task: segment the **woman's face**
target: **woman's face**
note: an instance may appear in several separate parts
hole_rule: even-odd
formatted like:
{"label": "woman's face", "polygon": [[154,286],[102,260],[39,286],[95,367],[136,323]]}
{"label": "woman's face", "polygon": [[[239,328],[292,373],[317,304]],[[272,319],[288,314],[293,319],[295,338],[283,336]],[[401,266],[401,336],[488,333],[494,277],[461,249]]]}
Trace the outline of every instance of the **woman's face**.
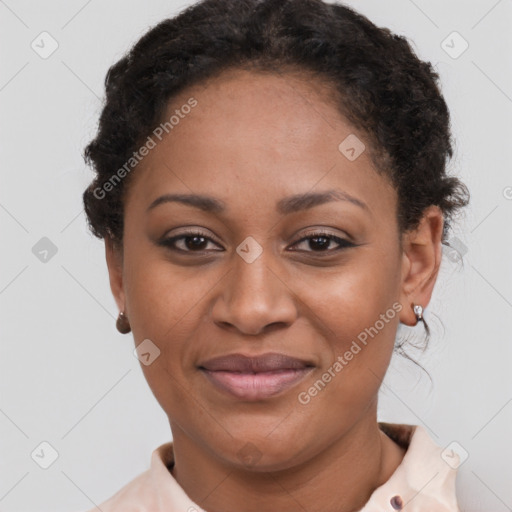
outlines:
{"label": "woman's face", "polygon": [[[228,464],[242,466],[252,457],[260,470],[288,468],[319,453],[360,421],[374,420],[377,392],[391,358],[398,322],[414,324],[411,302],[428,303],[431,289],[421,290],[422,296],[408,296],[421,279],[420,268],[428,270],[422,258],[415,278],[410,274],[414,266],[409,256],[400,252],[397,222],[397,193],[388,181],[374,170],[360,135],[339,115],[327,89],[320,94],[319,85],[294,77],[238,71],[227,73],[205,85],[189,88],[173,100],[165,119],[177,114],[165,137],[151,136],[156,143],[133,172],[125,203],[125,225],[122,261],[107,250],[112,287],[119,307],[128,315],[136,345],[145,342],[141,367],[155,396],[168,416],[175,437],[184,436]],[[209,359],[235,354],[255,356],[272,352],[299,359],[307,369],[283,370],[280,374],[237,375],[223,367],[212,373],[200,367]],[[195,204],[159,199],[172,194],[209,197],[209,201]]]}

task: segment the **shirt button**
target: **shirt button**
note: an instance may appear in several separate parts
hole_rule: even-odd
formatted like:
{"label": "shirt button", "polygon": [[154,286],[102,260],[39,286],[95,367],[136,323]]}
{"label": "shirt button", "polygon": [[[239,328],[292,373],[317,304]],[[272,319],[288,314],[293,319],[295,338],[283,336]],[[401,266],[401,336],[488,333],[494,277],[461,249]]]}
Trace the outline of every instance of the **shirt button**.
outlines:
{"label": "shirt button", "polygon": [[391,498],[390,503],[394,510],[402,510],[403,508],[403,501],[401,497],[402,496],[396,495]]}

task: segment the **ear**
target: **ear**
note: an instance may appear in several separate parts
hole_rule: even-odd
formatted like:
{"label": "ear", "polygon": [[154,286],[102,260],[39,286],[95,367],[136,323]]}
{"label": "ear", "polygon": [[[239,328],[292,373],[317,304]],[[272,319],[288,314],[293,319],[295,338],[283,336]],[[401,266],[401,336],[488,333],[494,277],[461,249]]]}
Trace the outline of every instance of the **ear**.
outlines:
{"label": "ear", "polygon": [[417,321],[412,307],[412,303],[422,305],[425,309],[430,301],[441,263],[442,253],[442,236],[444,220],[441,209],[434,205],[426,209],[419,224],[417,229],[404,233],[403,238],[402,279],[400,301],[403,306],[400,316],[400,320],[404,325],[415,326]]}
{"label": "ear", "polygon": [[107,264],[109,275],[110,286],[111,290],[120,312],[125,311],[125,297],[123,285],[123,261],[122,246],[114,242],[109,236],[105,236],[105,251]]}

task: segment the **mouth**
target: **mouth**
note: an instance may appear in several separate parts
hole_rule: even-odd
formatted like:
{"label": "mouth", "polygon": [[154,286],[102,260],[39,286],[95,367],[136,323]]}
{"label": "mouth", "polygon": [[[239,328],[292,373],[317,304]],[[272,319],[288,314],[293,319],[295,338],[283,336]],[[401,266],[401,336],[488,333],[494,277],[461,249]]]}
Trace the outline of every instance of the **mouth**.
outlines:
{"label": "mouth", "polygon": [[231,396],[242,400],[253,401],[266,399],[288,390],[300,382],[314,369],[314,365],[310,362],[298,359],[280,353],[267,353],[256,357],[252,357],[239,354],[233,354],[208,360],[200,364],[198,368],[217,389]]}

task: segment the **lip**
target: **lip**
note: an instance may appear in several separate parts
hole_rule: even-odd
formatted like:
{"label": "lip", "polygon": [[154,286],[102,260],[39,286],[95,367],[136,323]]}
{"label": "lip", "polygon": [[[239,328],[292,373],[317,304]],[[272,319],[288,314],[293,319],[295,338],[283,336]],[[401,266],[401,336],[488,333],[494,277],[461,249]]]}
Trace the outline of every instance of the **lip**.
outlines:
{"label": "lip", "polygon": [[251,401],[260,400],[274,396],[288,390],[302,380],[313,370],[314,366],[311,362],[295,358],[279,353],[268,353],[256,356],[248,356],[241,354],[232,354],[211,359],[201,363],[198,367],[211,383],[221,390],[236,398]]}

